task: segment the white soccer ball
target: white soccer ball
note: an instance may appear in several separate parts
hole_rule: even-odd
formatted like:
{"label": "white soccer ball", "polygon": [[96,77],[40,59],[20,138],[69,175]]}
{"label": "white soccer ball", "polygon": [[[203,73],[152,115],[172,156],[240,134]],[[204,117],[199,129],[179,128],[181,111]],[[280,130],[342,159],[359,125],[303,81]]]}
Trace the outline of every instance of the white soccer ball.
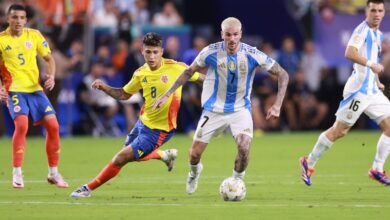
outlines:
{"label": "white soccer ball", "polygon": [[244,181],[242,179],[231,177],[229,177],[222,181],[222,182],[220,186],[220,194],[225,201],[240,201],[244,199],[246,194],[246,189]]}

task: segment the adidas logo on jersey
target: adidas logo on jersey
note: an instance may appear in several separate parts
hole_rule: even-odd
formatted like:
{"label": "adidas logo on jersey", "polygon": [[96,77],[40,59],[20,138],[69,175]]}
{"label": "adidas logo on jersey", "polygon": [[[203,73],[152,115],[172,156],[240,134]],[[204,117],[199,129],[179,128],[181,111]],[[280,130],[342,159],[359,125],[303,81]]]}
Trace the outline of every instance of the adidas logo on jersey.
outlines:
{"label": "adidas logo on jersey", "polygon": [[49,106],[46,106],[48,107],[45,109],[45,112],[49,112],[54,110]]}
{"label": "adidas logo on jersey", "polygon": [[147,83],[148,82],[146,77],[144,77],[142,81],[143,83]]}
{"label": "adidas logo on jersey", "polygon": [[5,49],[5,51],[13,49],[8,45],[7,46]]}
{"label": "adidas logo on jersey", "polygon": [[218,66],[219,68],[224,69],[226,68],[226,66],[224,62],[222,64],[221,62]]}
{"label": "adidas logo on jersey", "polygon": [[140,158],[144,153],[143,151],[139,150],[138,149],[138,154]]}

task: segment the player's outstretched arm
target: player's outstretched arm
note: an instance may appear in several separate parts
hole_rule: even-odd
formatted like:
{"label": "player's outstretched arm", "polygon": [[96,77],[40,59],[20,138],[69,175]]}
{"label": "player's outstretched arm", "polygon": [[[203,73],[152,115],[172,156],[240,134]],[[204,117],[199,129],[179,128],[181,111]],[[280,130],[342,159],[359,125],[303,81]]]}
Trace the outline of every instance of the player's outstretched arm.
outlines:
{"label": "player's outstretched arm", "polygon": [[192,77],[195,72],[200,70],[200,67],[194,62],[191,66],[187,67],[175,81],[167,91],[156,100],[153,106],[153,110],[157,109],[155,108],[159,108],[164,104],[165,104],[171,94],[175,92],[177,88],[178,88],[183,85]]}
{"label": "player's outstretched arm", "polygon": [[122,100],[126,100],[130,98],[131,96],[132,95],[127,93],[121,88],[117,88],[111,87],[104,83],[102,80],[98,79],[91,84],[91,88],[100,90],[104,92],[115,99]]}
{"label": "player's outstretched arm", "polygon": [[287,88],[289,80],[289,77],[287,72],[276,62],[274,64],[268,72],[273,75],[277,76],[278,80],[278,90],[275,102],[267,112],[266,120],[267,119],[279,117],[280,113],[280,111],[283,101]]}

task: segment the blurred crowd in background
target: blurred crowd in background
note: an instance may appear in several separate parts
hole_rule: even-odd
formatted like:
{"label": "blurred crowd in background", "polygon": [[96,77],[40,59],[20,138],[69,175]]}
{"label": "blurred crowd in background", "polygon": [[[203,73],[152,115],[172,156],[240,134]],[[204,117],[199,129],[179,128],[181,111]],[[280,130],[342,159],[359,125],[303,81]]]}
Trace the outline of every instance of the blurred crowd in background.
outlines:
{"label": "blurred crowd in background", "polygon": [[[49,43],[57,65],[55,90],[47,93],[56,110],[63,136],[71,135],[120,136],[131,130],[137,119],[143,100],[140,94],[134,95],[129,101],[119,102],[99,91],[92,90],[90,86],[95,79],[102,79],[112,87],[121,87],[130,80],[134,71],[144,63],[141,51],[142,45],[142,36],[146,27],[169,29],[190,26],[185,15],[188,9],[185,0],[168,1],[160,0],[36,0],[12,1],[2,0],[0,4],[0,30],[7,28],[6,11],[11,3],[22,3],[28,7],[28,27],[37,28],[44,34]],[[290,74],[290,83],[280,118],[276,120],[266,121],[264,117],[266,111],[274,101],[277,88],[277,81],[259,69],[254,82],[252,94],[252,107],[255,129],[258,135],[265,131],[288,131],[322,129],[329,127],[334,118],[334,114],[342,97],[342,89],[346,79],[341,79],[339,69],[329,65],[326,59],[317,51],[312,39],[312,14],[319,14],[324,20],[331,19],[334,14],[355,14],[364,13],[366,0],[285,0],[285,6],[291,17],[301,24],[302,36],[301,40],[287,34],[277,47],[272,41],[266,40],[259,36],[244,35],[243,42],[253,45],[277,61]],[[206,24],[190,33],[192,43],[184,49],[179,37],[172,35],[164,39],[164,57],[191,64],[200,50],[207,45],[219,40],[220,26]],[[193,133],[202,110],[200,100],[201,86],[188,84],[183,87],[183,97],[178,124],[178,132]],[[385,94],[390,97],[390,42],[386,39],[382,46],[382,62],[386,69],[381,79],[387,88]],[[9,117],[6,106],[2,104],[0,118],[0,135],[12,135],[12,121]],[[363,116],[357,123],[356,128],[376,128],[375,124]],[[38,62],[43,74],[45,68]],[[346,71],[351,73],[352,65]],[[37,128],[35,134],[41,132]]]}

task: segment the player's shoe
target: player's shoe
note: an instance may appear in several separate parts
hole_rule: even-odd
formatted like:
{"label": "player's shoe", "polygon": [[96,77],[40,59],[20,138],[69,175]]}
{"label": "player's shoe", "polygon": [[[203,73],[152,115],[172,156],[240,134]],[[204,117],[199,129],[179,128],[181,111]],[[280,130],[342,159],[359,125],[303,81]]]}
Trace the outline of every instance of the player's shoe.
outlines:
{"label": "player's shoe", "polygon": [[381,172],[380,172],[375,169],[370,169],[368,172],[368,176],[374,180],[375,180],[381,183],[386,185],[390,185],[390,181],[387,176],[385,171]]}
{"label": "player's shoe", "polygon": [[84,198],[91,197],[91,190],[89,190],[87,185],[84,185],[80,187],[70,194],[70,197],[77,198]]}
{"label": "player's shoe", "polygon": [[303,156],[304,157],[301,157],[299,161],[301,166],[302,172],[302,173],[301,177],[304,182],[307,186],[310,186],[311,184],[311,176],[314,172],[314,168],[309,167],[307,163],[307,157]]}
{"label": "player's shoe", "polygon": [[195,175],[191,172],[189,172],[187,177],[186,184],[186,191],[189,195],[190,194],[194,193],[197,189],[198,181],[203,168],[203,166],[201,163],[197,171],[197,174]]}
{"label": "player's shoe", "polygon": [[69,184],[65,181],[61,175],[62,174],[56,173],[58,174],[49,174],[47,178],[48,183],[51,184],[55,184],[57,187],[62,188],[68,188],[69,186]]}
{"label": "player's shoe", "polygon": [[12,182],[13,188],[24,188],[24,184],[23,175],[21,174],[13,174],[13,184]]}
{"label": "player's shoe", "polygon": [[168,158],[164,160],[164,159],[162,160],[166,165],[168,169],[169,172],[172,171],[174,164],[178,154],[178,150],[176,149],[167,149],[169,150],[164,150],[165,154],[166,152],[167,157]]}

